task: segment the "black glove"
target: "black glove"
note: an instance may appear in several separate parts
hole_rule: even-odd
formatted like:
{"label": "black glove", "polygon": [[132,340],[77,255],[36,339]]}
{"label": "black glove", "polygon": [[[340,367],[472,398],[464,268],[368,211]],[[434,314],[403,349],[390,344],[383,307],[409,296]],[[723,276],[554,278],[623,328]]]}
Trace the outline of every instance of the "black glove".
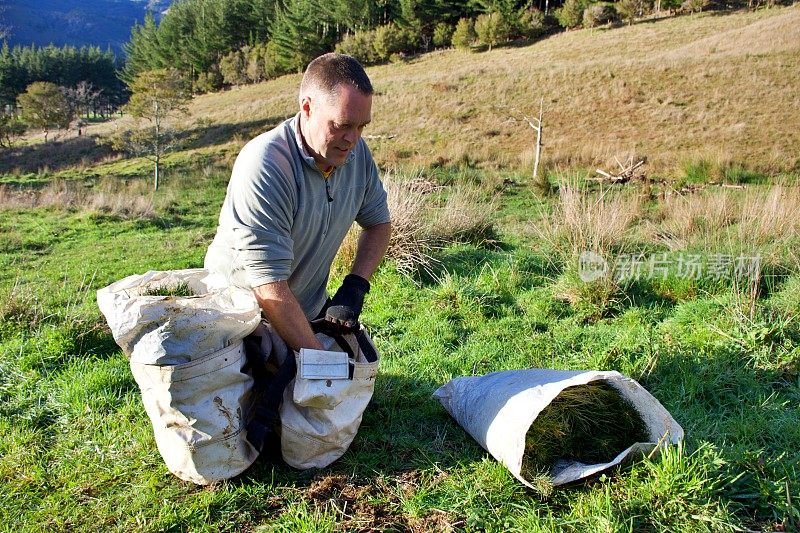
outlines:
{"label": "black glove", "polygon": [[344,279],[342,284],[333,297],[329,306],[326,312],[325,320],[332,323],[345,328],[352,329],[358,326],[358,319],[363,307],[365,295],[369,292],[370,286],[369,281],[355,274],[348,274]]}

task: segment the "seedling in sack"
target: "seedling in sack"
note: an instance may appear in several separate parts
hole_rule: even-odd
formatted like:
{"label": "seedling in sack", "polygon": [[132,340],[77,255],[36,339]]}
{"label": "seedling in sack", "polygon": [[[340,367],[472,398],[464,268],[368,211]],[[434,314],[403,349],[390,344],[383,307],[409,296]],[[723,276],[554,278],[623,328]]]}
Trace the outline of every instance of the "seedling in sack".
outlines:
{"label": "seedling in sack", "polygon": [[525,479],[536,480],[533,488],[544,495],[549,493],[547,480],[553,465],[560,460],[577,461],[586,464],[608,463],[633,443],[649,441],[646,426],[636,409],[611,385],[604,381],[599,380],[583,385],[578,385],[566,388],[538,415],[527,432],[521,474]]}
{"label": "seedling in sack", "polygon": [[147,288],[142,294],[142,296],[152,296],[175,297],[190,297],[195,295],[187,283],[182,282],[172,286],[168,285],[157,285]]}

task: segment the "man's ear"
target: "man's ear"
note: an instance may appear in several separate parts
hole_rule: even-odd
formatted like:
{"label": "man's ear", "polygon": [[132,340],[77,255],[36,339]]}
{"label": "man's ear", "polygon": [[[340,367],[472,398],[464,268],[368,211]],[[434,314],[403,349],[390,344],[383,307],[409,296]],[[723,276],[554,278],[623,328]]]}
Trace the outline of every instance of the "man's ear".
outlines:
{"label": "man's ear", "polygon": [[309,118],[311,114],[312,110],[312,104],[310,96],[304,96],[301,100],[301,110],[302,114],[305,118]]}

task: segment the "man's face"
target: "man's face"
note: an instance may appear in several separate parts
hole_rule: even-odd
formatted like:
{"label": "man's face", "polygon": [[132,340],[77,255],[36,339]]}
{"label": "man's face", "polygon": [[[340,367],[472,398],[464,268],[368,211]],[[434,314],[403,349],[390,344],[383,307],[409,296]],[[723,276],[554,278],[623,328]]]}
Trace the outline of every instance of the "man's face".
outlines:
{"label": "man's face", "polygon": [[371,95],[364,95],[355,87],[344,84],[336,87],[334,96],[327,96],[319,92],[304,96],[301,101],[301,112],[304,122],[301,129],[303,137],[319,167],[324,170],[332,166],[339,167],[344,163],[352,149],[358,141],[364,128],[371,120]]}

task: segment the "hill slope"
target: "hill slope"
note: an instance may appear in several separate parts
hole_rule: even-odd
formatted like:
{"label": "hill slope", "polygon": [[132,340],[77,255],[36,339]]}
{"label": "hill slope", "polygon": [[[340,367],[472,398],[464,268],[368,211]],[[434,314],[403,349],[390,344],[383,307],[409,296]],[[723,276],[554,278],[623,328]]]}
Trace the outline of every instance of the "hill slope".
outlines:
{"label": "hill slope", "polygon": [[[374,102],[373,122],[364,134],[395,136],[369,140],[381,165],[414,165],[469,163],[487,167],[529,168],[535,135],[522,117],[537,112],[540,98],[545,98],[545,159],[553,166],[604,165],[631,152],[649,157],[650,169],[667,172],[689,157],[741,163],[764,171],[777,172],[800,168],[800,75],[800,6],[751,13],[713,14],[659,20],[616,29],[575,31],[559,34],[526,47],[497,49],[482,54],[451,50],[428,54],[404,64],[389,64],[368,69],[378,92]],[[240,141],[253,131],[294,113],[299,74],[257,85],[195,98],[191,120],[204,119],[228,132],[239,130]],[[217,141],[231,140],[223,135]]]}

